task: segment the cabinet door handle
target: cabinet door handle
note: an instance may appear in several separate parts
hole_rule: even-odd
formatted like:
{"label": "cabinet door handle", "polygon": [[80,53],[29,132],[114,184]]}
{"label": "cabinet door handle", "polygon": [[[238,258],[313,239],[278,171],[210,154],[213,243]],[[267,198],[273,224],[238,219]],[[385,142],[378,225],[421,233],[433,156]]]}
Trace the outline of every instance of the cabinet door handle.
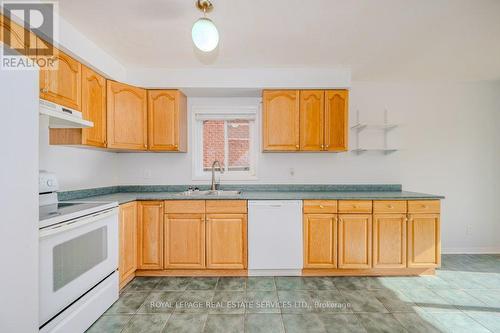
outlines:
{"label": "cabinet door handle", "polygon": [[297,150],[298,149],[301,147],[298,145],[295,146]]}
{"label": "cabinet door handle", "polygon": [[329,145],[325,145],[326,148],[329,148]]}

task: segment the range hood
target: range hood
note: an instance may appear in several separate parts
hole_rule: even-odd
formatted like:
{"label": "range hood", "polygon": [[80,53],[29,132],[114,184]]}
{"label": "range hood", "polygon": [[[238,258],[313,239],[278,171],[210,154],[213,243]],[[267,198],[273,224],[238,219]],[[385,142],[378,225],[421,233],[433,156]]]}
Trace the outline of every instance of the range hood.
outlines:
{"label": "range hood", "polygon": [[88,128],[94,126],[93,122],[83,119],[81,112],[44,100],[40,99],[39,102],[39,115],[45,115],[49,117],[49,128]]}

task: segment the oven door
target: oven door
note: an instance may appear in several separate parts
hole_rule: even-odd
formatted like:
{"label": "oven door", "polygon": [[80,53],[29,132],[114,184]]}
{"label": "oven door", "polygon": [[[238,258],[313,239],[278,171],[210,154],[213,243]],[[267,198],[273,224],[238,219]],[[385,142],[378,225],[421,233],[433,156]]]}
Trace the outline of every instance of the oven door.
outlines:
{"label": "oven door", "polygon": [[39,305],[39,321],[40,327],[91,289],[106,277],[118,268],[118,209],[114,208],[40,230],[39,255],[40,292]]}

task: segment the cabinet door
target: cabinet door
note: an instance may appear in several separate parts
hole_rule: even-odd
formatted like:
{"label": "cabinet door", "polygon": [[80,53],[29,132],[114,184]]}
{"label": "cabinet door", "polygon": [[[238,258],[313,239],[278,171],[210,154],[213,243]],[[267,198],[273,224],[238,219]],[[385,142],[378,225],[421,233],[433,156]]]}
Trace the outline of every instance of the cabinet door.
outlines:
{"label": "cabinet door", "polygon": [[337,214],[304,214],[304,268],[337,268]]}
{"label": "cabinet door", "polygon": [[[63,52],[54,48],[54,56],[57,63],[57,69],[53,70],[43,69],[40,70],[40,98],[73,109],[80,111],[81,109],[81,64]],[[37,40],[37,48],[41,48],[46,43],[39,38]]]}
{"label": "cabinet door", "polygon": [[137,262],[136,258],[137,250],[137,207],[136,202],[132,202],[120,206],[119,219],[119,267],[120,287],[127,283],[134,275],[137,268]]}
{"label": "cabinet door", "polygon": [[[25,28],[12,21],[0,14],[0,41],[10,46],[10,48],[15,49],[21,54],[27,56],[36,56],[36,47],[37,39],[36,35],[29,31],[24,29]],[[28,40],[24,39],[26,34],[30,34]]]}
{"label": "cabinet door", "polygon": [[108,147],[112,148],[136,150],[147,150],[147,95],[146,90],[113,81],[107,81],[107,125]]}
{"label": "cabinet door", "polygon": [[326,90],[325,95],[325,150],[332,151],[346,151],[348,148],[348,90]]}
{"label": "cabinet door", "polygon": [[207,245],[207,268],[220,269],[246,269],[247,265],[247,214],[207,214],[207,235],[206,239]]}
{"label": "cabinet door", "polygon": [[441,258],[440,229],[440,214],[413,214],[409,216],[408,227],[408,267],[425,268],[432,268],[440,266]]}
{"label": "cabinet door", "polygon": [[299,90],[281,90],[279,91],[269,90],[263,92],[263,151],[296,151],[300,149],[299,126],[300,119],[299,106]]}
{"label": "cabinet door", "polygon": [[300,92],[300,150],[307,151],[321,151],[324,147],[324,90],[304,90]]}
{"label": "cabinet door", "polygon": [[407,221],[406,214],[375,214],[373,221],[373,268],[406,268],[406,225]]}
{"label": "cabinet door", "polygon": [[163,203],[156,201],[139,201],[138,206],[138,269],[163,269]]}
{"label": "cabinet door", "polygon": [[372,264],[372,215],[362,214],[339,214],[339,226],[338,230],[339,238],[339,253],[338,264],[339,268],[352,269],[366,269],[371,268]]}
{"label": "cabinet door", "polygon": [[85,66],[82,66],[82,111],[84,119],[92,121],[95,125],[91,128],[86,128],[82,130],[82,144],[99,147],[106,147],[106,79]]}
{"label": "cabinet door", "polygon": [[205,214],[165,214],[165,219],[164,234],[165,243],[164,253],[165,259],[164,268],[190,269],[200,269],[205,268]]}
{"label": "cabinet door", "polygon": [[186,98],[179,90],[150,90],[148,94],[148,146],[149,150],[160,151],[186,151],[187,145],[187,115]]}

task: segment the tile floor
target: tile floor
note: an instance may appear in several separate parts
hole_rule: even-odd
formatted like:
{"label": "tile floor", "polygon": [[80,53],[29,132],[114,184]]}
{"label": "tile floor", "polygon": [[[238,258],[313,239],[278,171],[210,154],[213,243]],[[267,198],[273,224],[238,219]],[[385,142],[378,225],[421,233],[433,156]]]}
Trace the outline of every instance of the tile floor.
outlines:
{"label": "tile floor", "polygon": [[443,255],[442,266],[435,276],[415,277],[313,277],[185,278],[135,278],[122,292],[119,299],[87,332],[126,332],[267,332],[437,332],[500,332],[500,255]]}

